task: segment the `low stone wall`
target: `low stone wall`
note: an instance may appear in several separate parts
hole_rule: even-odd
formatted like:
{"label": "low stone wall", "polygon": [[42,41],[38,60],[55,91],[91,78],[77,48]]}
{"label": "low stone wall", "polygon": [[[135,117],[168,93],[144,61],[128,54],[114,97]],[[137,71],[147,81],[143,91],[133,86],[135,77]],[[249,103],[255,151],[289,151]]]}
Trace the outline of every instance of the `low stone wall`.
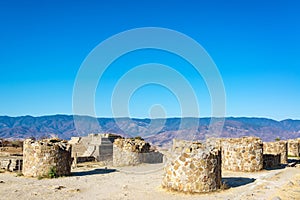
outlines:
{"label": "low stone wall", "polygon": [[139,153],[139,161],[142,163],[154,164],[157,163],[163,163],[163,161],[164,155],[161,153],[156,151],[156,152],[143,153]]}
{"label": "low stone wall", "polygon": [[150,151],[150,144],[142,140],[136,139],[123,139],[119,138],[121,139],[117,139],[114,141],[113,150],[113,165],[116,166],[130,166],[137,165],[143,163],[159,163],[163,162],[163,156],[160,152]]}
{"label": "low stone wall", "polygon": [[4,169],[4,170],[12,172],[17,171],[21,172],[22,170],[23,159],[22,156],[10,156],[6,157],[8,156],[2,157],[0,155],[0,169]]}
{"label": "low stone wall", "polygon": [[263,145],[263,154],[271,154],[275,155],[279,154],[280,156],[280,163],[283,164],[287,164],[288,162],[288,148],[287,141],[278,141],[274,142],[264,142]]}
{"label": "low stone wall", "polygon": [[263,166],[265,169],[274,168],[278,167],[280,165],[281,159],[281,155],[279,154],[273,155],[275,154],[263,154]]}
{"label": "low stone wall", "polygon": [[204,144],[199,141],[190,141],[177,139],[173,139],[173,142],[171,151],[173,156],[176,156],[182,154],[183,152],[190,151],[194,151],[192,150],[197,149],[202,145]]}
{"label": "low stone wall", "polygon": [[114,134],[106,133],[102,134],[98,133],[100,134],[89,134],[88,136],[82,137],[72,137],[70,141],[69,142],[72,146],[72,157],[89,157],[93,156],[98,161],[100,161],[111,162],[113,158],[113,143],[115,139],[120,138],[121,138],[121,136]]}
{"label": "low stone wall", "polygon": [[211,192],[220,189],[221,183],[221,153],[219,150],[200,144],[194,143],[190,148],[186,147],[184,151],[172,161],[167,163],[164,169],[164,174],[162,182],[162,187],[173,190],[182,192],[201,193]]}
{"label": "low stone wall", "polygon": [[288,155],[291,156],[295,157],[299,157],[300,151],[300,139],[290,139],[292,140],[288,140]]}
{"label": "low stone wall", "polygon": [[68,141],[64,141],[57,139],[47,139],[39,141],[34,141],[30,139],[24,140],[23,153],[23,172],[24,176],[32,177],[36,177],[40,176],[43,177],[47,177],[50,170],[54,169],[57,176],[70,175],[71,171],[71,166],[72,162],[71,155],[71,146],[66,142]]}
{"label": "low stone wall", "polygon": [[230,138],[222,139],[221,143],[222,153],[222,169],[230,171],[234,171],[251,172],[259,171],[263,169],[263,143],[261,139],[256,137],[245,137],[241,138]]}

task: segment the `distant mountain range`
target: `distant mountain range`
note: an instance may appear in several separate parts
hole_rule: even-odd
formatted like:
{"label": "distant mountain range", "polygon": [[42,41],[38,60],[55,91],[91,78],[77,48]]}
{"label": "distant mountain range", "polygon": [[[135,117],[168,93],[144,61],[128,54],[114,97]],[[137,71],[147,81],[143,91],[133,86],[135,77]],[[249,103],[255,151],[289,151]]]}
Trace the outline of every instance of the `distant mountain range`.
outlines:
{"label": "distant mountain range", "polygon": [[[130,137],[141,136],[154,145],[162,146],[169,145],[173,138],[203,140],[211,135],[214,129],[209,129],[211,118],[178,118],[156,119],[105,118],[96,118],[85,116],[54,115],[52,116],[46,116],[36,117],[28,116],[16,117],[0,116],[0,138],[15,139],[22,139],[30,137],[40,138],[44,137],[55,136],[65,139],[69,139],[73,136],[84,136],[90,133],[114,133],[119,134],[125,137]],[[293,120],[289,119],[281,121],[277,121],[265,118],[238,118],[228,117],[225,121],[222,131],[217,137],[229,137],[256,136],[261,138],[265,141],[273,141],[277,138],[284,139],[282,140],[300,137],[300,120]],[[211,126],[218,125],[218,120]]]}

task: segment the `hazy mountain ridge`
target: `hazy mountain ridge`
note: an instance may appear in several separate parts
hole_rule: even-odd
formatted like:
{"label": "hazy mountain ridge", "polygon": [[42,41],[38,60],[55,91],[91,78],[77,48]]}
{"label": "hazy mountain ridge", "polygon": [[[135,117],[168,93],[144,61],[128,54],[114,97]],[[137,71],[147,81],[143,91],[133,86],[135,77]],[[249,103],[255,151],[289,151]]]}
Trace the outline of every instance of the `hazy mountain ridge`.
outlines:
{"label": "hazy mountain ridge", "polygon": [[[51,135],[56,135],[61,138],[68,139],[73,136],[83,136],[89,133],[108,132],[120,134],[127,137],[140,136],[144,137],[150,142],[154,144],[159,145],[170,143],[173,138],[192,139],[202,140],[209,136],[208,129],[211,118],[183,118],[151,119],[109,118],[96,118],[85,116],[76,116],[76,128],[74,122],[74,117],[69,115],[54,115],[37,117],[28,116],[16,117],[0,116],[0,138],[19,139],[27,138],[32,136],[38,138]],[[239,118],[227,117],[222,132],[218,137],[229,137],[256,136],[260,137],[265,141],[274,141],[275,138],[287,139],[300,137],[300,120],[293,120],[289,119],[280,121],[264,118],[249,118],[243,117]],[[199,126],[194,125],[198,120]]]}

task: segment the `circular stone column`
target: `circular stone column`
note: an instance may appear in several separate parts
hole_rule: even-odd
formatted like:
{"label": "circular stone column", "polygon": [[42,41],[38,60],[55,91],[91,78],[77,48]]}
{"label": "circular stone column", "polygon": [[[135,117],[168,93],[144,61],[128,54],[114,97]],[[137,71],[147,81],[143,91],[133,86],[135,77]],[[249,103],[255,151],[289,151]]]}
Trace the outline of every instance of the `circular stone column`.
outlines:
{"label": "circular stone column", "polygon": [[172,162],[168,163],[165,168],[165,172],[162,183],[162,187],[176,191],[196,193],[205,193],[215,191],[220,189],[221,183],[221,152],[213,148],[208,148],[201,144],[198,145],[198,148],[195,148],[195,144],[193,144],[193,148],[188,148],[180,155],[175,158]]}
{"label": "circular stone column", "polygon": [[39,141],[35,141],[27,138],[24,142],[23,153],[23,169],[22,171],[24,176],[31,177],[49,177],[49,172],[51,171],[57,176],[63,176],[71,174],[71,166],[72,162],[71,155],[71,146],[66,142],[68,141],[64,141],[57,139],[47,139]]}

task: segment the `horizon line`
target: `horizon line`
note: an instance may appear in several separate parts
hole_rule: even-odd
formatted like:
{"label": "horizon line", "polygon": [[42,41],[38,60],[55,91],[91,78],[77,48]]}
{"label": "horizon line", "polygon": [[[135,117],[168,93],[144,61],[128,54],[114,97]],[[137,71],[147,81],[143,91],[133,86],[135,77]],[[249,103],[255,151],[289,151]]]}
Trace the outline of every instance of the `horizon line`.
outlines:
{"label": "horizon line", "polygon": [[124,118],[133,119],[148,119],[152,120],[165,119],[174,119],[174,118],[178,119],[189,118],[199,119],[216,118],[214,119],[222,118],[226,119],[231,118],[246,118],[251,119],[249,118],[264,119],[268,119],[279,122],[287,120],[291,120],[295,121],[300,120],[300,119],[285,118],[280,120],[265,116],[227,116],[223,117],[217,116],[205,116],[201,117],[191,116],[173,116],[165,117],[159,118],[161,117],[156,118],[140,117],[120,116],[116,117],[110,116],[96,116],[84,115],[66,114],[56,113],[58,114],[54,114],[36,115],[29,115],[31,114],[25,115],[18,115],[14,116],[6,115],[0,115],[0,117],[9,117],[13,118],[24,117],[30,117],[37,118],[42,117],[61,116],[69,116],[88,117],[95,118],[100,119],[98,118],[109,119],[120,119]]}

